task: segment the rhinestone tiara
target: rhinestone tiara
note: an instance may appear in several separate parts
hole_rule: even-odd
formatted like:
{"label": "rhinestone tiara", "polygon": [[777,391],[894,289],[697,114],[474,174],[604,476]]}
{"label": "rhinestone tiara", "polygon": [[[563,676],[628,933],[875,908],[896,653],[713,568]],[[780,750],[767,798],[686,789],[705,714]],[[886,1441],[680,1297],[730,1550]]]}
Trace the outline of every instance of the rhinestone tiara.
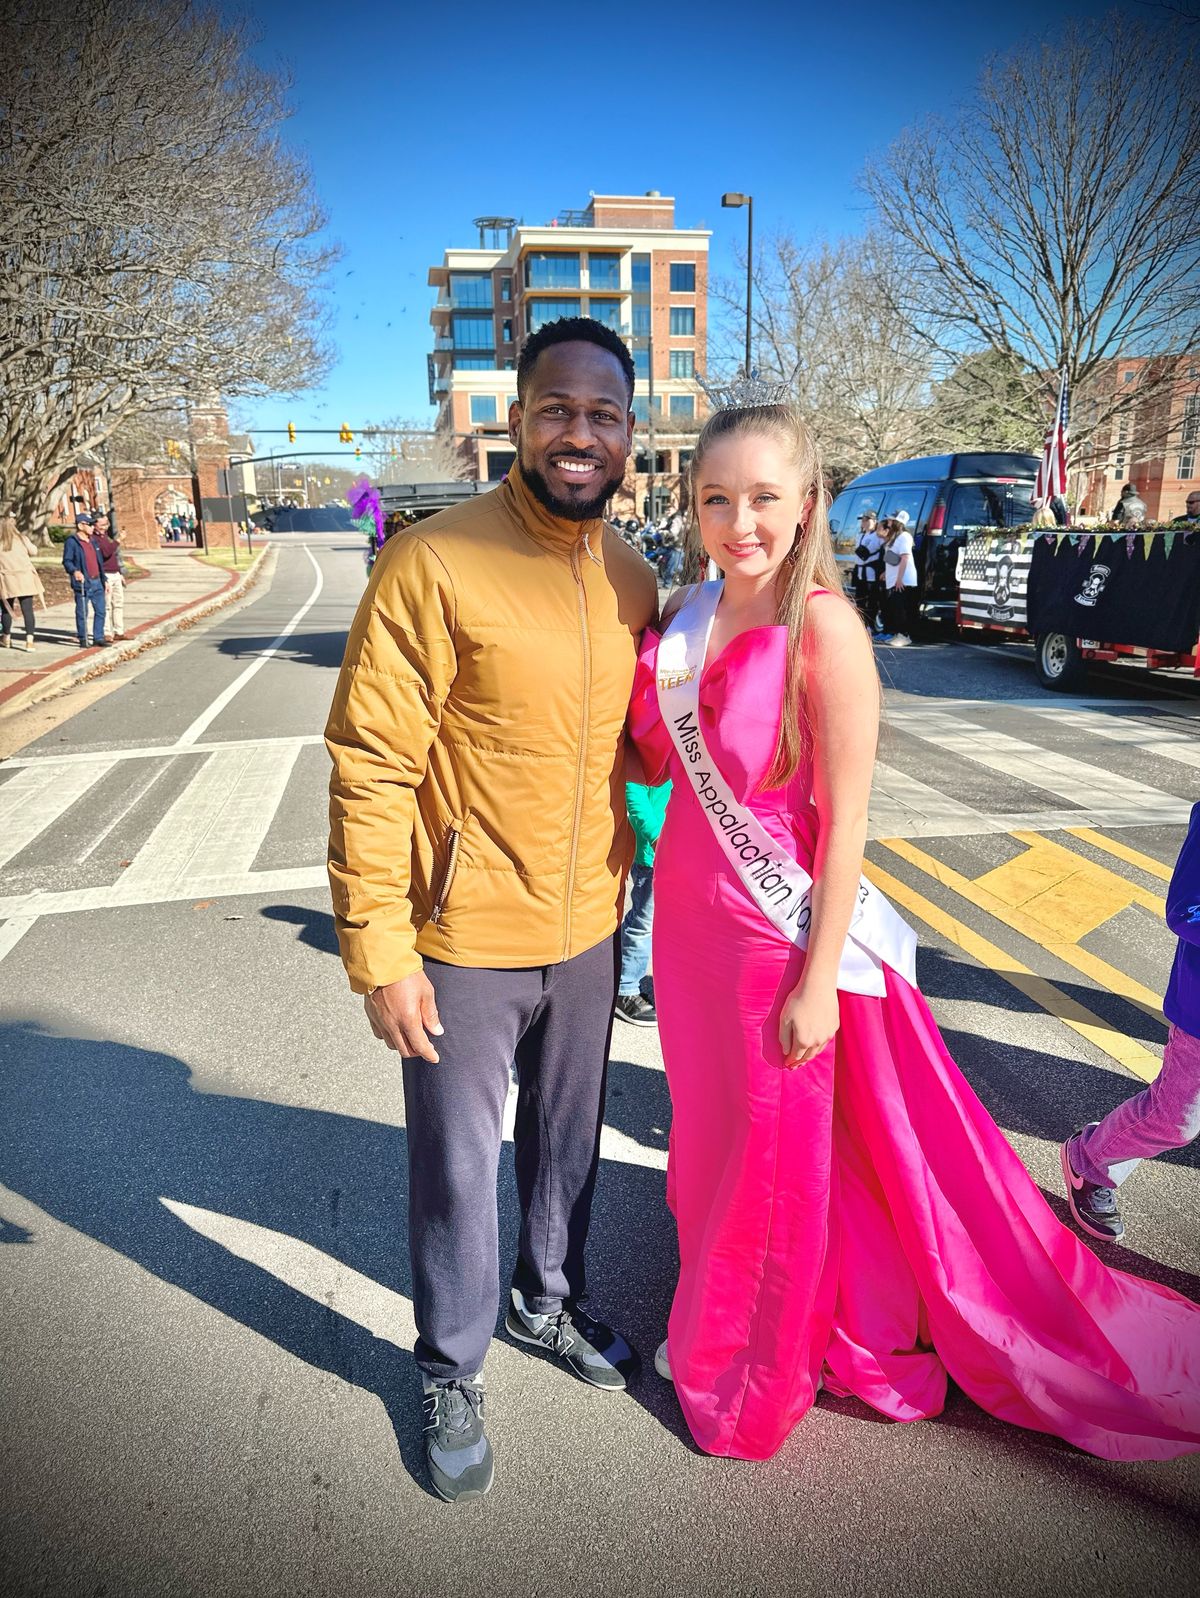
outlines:
{"label": "rhinestone tiara", "polygon": [[773,381],[762,378],[757,369],[752,369],[747,377],[742,367],[733,381],[725,385],[709,384],[701,374],[696,373],[696,380],[706,395],[713,411],[782,405],[789,401],[791,393],[790,381]]}

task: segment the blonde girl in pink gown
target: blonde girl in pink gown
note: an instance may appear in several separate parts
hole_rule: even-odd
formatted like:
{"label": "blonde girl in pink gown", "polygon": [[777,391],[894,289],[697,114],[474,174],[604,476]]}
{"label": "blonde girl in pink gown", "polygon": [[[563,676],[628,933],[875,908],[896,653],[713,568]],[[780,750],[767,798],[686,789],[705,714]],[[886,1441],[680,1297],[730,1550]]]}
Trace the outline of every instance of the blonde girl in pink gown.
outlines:
{"label": "blonde girl in pink gown", "polygon": [[1105,1459],[1163,1459],[1200,1448],[1200,1309],[1168,1289],[1111,1269],[1058,1220],[948,1054],[922,994],[890,968],[883,998],[838,990],[838,967],[861,872],[879,705],[878,681],[866,632],[842,593],[832,556],[819,460],[804,423],[786,406],[715,412],[699,437],[692,488],[704,549],[725,576],[700,683],[699,718],[709,753],[735,796],[815,879],[807,954],[769,923],[727,860],[661,717],[655,677],[658,637],[645,639],[630,720],[649,780],[676,779],[656,862],[655,993],[673,1113],[667,1194],[679,1232],[680,1272],[659,1365],[666,1363],[697,1444],[711,1454],[760,1459],[773,1455],[810,1408],[819,1388],[856,1396],[898,1422],[938,1415],[950,1376],[984,1410],[1013,1424],[1057,1435]]}

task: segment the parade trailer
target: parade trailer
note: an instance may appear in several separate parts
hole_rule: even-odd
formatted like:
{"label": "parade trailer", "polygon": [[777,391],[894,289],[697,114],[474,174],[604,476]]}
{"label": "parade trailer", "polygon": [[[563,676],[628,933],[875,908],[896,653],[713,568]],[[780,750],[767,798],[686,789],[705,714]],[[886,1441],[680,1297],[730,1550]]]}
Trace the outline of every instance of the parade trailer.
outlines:
{"label": "parade trailer", "polygon": [[1173,668],[1200,675],[1200,528],[1152,527],[1043,530],[985,527],[973,529],[959,554],[957,622],[961,634],[1032,639],[1038,679],[1047,687],[1070,692],[1083,686],[1089,662],[1122,660],[1151,669]]}

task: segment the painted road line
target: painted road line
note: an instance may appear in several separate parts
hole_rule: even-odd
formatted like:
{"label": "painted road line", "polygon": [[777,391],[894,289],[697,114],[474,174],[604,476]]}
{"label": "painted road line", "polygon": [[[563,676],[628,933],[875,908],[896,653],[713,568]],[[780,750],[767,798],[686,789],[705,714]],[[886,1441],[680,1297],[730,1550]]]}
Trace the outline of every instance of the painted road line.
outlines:
{"label": "painted road line", "polygon": [[[283,749],[274,748],[252,751],[207,831],[185,868],[184,879],[249,872],[274,818],[299,754],[299,747],[294,744]],[[209,760],[220,760],[220,755],[212,755]]]}
{"label": "painted road line", "polygon": [[1092,764],[1057,753],[1041,746],[934,711],[904,711],[895,717],[897,725],[918,738],[993,771],[1054,794],[1079,807],[1079,820],[1086,821],[1096,808],[1104,810],[1109,826],[1127,817],[1131,824],[1158,822],[1176,823],[1190,814],[1190,802]]}
{"label": "painted road line", "polygon": [[110,819],[105,827],[95,835],[76,858],[76,864],[84,864],[128,815],[170,767],[172,758],[168,757],[151,776],[137,788],[132,796]]}
{"label": "painted road line", "polygon": [[876,760],[869,809],[872,836],[913,835],[936,836],[976,835],[1009,830],[1004,822],[989,816],[883,761]]}
{"label": "painted road line", "polygon": [[34,916],[14,917],[0,924],[0,960],[2,960],[30,929],[36,924],[38,917]]}
{"label": "painted road line", "polygon": [[[1102,896],[1107,902],[1117,903],[1117,910],[1129,903],[1136,903],[1161,918],[1165,918],[1165,900],[1119,874],[1068,849],[1037,833],[1020,831],[1012,834],[1018,841],[1037,851],[1039,859],[1062,871],[1066,877],[1073,873],[1079,873],[1093,884],[1093,900],[1097,903]],[[1087,925],[1078,935],[1084,936],[1095,927]],[[1069,916],[1069,911],[1064,904],[1061,913]],[[1060,913],[1056,906],[1054,914]]]}
{"label": "painted road line", "polygon": [[176,747],[184,748],[195,744],[211,724],[288,639],[320,596],[323,586],[323,572],[311,551],[306,544],[303,549],[314,569],[315,577],[314,587],[308,598],[269,646],[230,684],[218,695],[205,711],[200,714],[178,739]]}
{"label": "painted road line", "polygon": [[1098,849],[1106,852],[1161,880],[1169,882],[1173,874],[1172,868],[1118,840],[1114,840],[1090,828],[1069,827],[1064,829],[1072,835]]}
{"label": "painted road line", "polygon": [[[210,753],[240,748],[256,749],[271,746],[281,747],[294,744],[300,747],[325,743],[323,734],[235,739],[193,743],[184,751],[189,754]],[[3,769],[61,767],[86,763],[97,758],[96,751],[86,753],[42,755],[3,760]],[[159,745],[103,751],[103,758],[114,763],[125,761],[169,757],[180,752],[174,744]]]}
{"label": "painted road line", "polygon": [[169,884],[129,885],[127,872],[118,883],[77,890],[49,891],[39,890],[0,899],[0,919],[67,914],[207,899],[272,896],[329,887],[325,866],[281,868],[195,878],[177,878]]}
{"label": "painted road line", "polygon": [[190,862],[217,824],[226,800],[236,789],[253,756],[253,750],[244,748],[217,752],[207,757],[199,772],[160,817],[151,834],[114,890],[131,889],[156,896],[187,875]]}
{"label": "painted road line", "polygon": [[25,769],[0,787],[0,866],[7,864],[51,826],[111,769],[112,762],[108,756],[93,756],[66,773]]}
{"label": "painted road line", "polygon": [[1159,1058],[1091,1012],[1028,967],[873,862],[867,861],[863,869],[869,880],[902,909],[906,911],[1034,1002],[1040,1009],[1065,1024],[1115,1062],[1143,1081],[1152,1081],[1162,1067]]}
{"label": "painted road line", "polygon": [[[879,840],[882,845],[968,902],[1040,946],[1053,956],[1118,995],[1137,1005],[1157,1021],[1162,1022],[1161,998],[1150,988],[1069,940],[1054,936],[1052,927],[1023,908],[1006,902],[994,892],[982,886],[986,878],[973,881],[916,847],[907,839]],[[1080,857],[1072,857],[1085,867],[1089,863]]]}

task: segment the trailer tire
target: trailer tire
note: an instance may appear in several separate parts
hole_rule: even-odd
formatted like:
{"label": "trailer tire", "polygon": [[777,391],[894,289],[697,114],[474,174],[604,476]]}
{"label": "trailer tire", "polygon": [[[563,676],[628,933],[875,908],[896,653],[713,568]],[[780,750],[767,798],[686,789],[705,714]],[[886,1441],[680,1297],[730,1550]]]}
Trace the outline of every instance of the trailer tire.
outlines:
{"label": "trailer tire", "polygon": [[1067,692],[1078,690],[1086,684],[1087,664],[1075,640],[1062,633],[1055,632],[1039,635],[1035,640],[1035,663],[1038,680],[1044,688]]}

